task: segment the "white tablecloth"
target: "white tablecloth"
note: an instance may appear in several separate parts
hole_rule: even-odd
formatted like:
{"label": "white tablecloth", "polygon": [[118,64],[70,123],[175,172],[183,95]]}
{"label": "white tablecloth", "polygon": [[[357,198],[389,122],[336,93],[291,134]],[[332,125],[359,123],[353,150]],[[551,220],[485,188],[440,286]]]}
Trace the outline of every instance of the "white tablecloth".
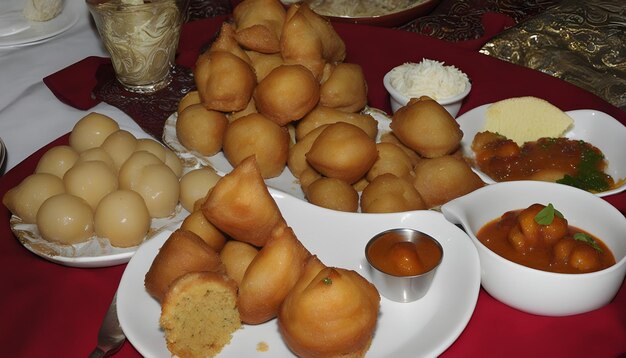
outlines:
{"label": "white tablecloth", "polygon": [[0,48],[0,136],[6,145],[7,153],[5,173],[38,149],[71,130],[77,121],[91,111],[102,113],[110,116],[117,121],[122,129],[137,132],[144,132],[131,118],[115,107],[102,103],[88,111],[78,110],[59,101],[45,85],[42,81],[43,78],[89,56],[109,56],[103,47],[84,0],[65,0],[65,6],[79,12],[79,21],[68,30],[41,43],[32,45]]}

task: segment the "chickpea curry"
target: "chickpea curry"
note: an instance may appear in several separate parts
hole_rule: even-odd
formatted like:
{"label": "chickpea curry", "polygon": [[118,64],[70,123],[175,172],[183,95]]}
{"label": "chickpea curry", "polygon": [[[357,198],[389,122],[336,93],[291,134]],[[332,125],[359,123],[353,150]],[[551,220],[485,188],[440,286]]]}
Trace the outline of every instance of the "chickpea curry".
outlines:
{"label": "chickpea curry", "polygon": [[606,161],[602,152],[594,146],[584,141],[565,138],[541,138],[537,141],[527,142],[520,146],[513,141],[501,135],[487,131],[476,134],[472,144],[472,149],[475,153],[476,165],[486,174],[498,182],[516,180],[537,180],[550,181],[568,185],[593,192],[599,192],[609,190],[615,186],[615,181],[611,176],[605,173]]}
{"label": "chickpea curry", "polygon": [[574,274],[592,272],[602,270],[615,264],[615,259],[611,251],[601,240],[578,228],[569,225],[567,219],[552,205],[534,204],[525,209],[510,211],[482,227],[477,234],[478,239],[490,249],[499,255],[509,260],[528,267],[545,271]]}

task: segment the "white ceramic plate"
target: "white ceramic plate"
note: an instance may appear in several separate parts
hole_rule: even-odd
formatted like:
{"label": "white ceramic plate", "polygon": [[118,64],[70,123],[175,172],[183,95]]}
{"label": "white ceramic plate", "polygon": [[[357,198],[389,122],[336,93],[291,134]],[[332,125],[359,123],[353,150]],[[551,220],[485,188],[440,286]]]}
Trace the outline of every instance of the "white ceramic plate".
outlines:
{"label": "white ceramic plate", "polygon": [[0,47],[10,47],[34,44],[42,42],[70,29],[79,20],[79,14],[76,8],[70,4],[66,0],[62,11],[57,17],[45,22],[28,21],[21,12],[24,7],[24,0],[3,0],[0,6]]}
{"label": "white ceramic plate", "polygon": [[[474,310],[480,288],[480,270],[477,252],[469,237],[459,228],[445,220],[438,211],[418,211],[388,214],[361,214],[337,212],[312,205],[278,191],[270,189],[286,220],[303,244],[327,265],[352,269],[369,279],[368,266],[364,256],[364,249],[367,242],[373,235],[387,229],[401,227],[415,228],[438,239],[444,248],[444,258],[429,292],[422,299],[412,303],[397,303],[382,297],[378,326],[368,356],[377,357],[433,357],[440,354],[451,345],[465,328]],[[166,231],[140,247],[129,263],[122,277],[118,291],[118,316],[122,327],[128,339],[144,357],[170,357],[162,331],[159,327],[160,305],[144,290],[144,277],[163,242],[170,236]],[[280,337],[275,319],[264,324],[254,326],[248,325],[236,332],[230,344],[223,349],[219,357],[283,357],[292,355]],[[257,352],[257,344],[264,342],[270,347],[268,352]]]}
{"label": "white ceramic plate", "polygon": [[[204,156],[196,152],[190,151],[179,142],[176,133],[176,128],[177,114],[173,113],[165,122],[163,133],[163,142],[167,144],[178,156],[194,167],[209,166],[216,170],[217,173],[222,176],[230,172],[233,168],[221,151],[210,157]],[[294,196],[302,200],[306,200],[300,185],[298,179],[293,176],[287,166],[280,175],[266,180],[266,184],[272,188],[277,189]],[[390,119],[383,111],[373,108],[369,108],[364,112],[373,116],[378,122],[379,136],[385,132],[389,132]]]}
{"label": "white ceramic plate", "polygon": [[[616,182],[626,177],[626,127],[613,117],[601,111],[584,109],[565,112],[574,120],[573,127],[564,134],[566,138],[583,140],[601,149],[608,163],[607,174],[611,175]],[[458,117],[457,120],[464,134],[461,144],[464,156],[474,159],[474,154],[471,148],[471,144],[476,134],[484,130],[485,115],[487,108],[490,104],[486,104],[471,110]],[[623,184],[611,190],[606,191],[596,194],[601,197],[618,193],[626,189],[626,181]],[[474,170],[487,184],[494,184],[494,180],[474,166]]]}

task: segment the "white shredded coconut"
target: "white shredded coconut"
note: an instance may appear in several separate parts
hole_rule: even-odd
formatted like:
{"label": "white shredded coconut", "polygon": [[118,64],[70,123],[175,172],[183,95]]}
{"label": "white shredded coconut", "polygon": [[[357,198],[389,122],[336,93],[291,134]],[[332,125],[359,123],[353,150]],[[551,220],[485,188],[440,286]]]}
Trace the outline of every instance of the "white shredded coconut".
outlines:
{"label": "white shredded coconut", "polygon": [[445,66],[443,62],[439,62],[434,60],[424,59],[419,63],[406,63],[391,70],[390,73],[390,82],[392,87],[403,94],[409,97],[414,98],[426,95],[436,100],[455,96],[463,92],[469,84],[469,80],[466,74],[462,72],[452,65]]}

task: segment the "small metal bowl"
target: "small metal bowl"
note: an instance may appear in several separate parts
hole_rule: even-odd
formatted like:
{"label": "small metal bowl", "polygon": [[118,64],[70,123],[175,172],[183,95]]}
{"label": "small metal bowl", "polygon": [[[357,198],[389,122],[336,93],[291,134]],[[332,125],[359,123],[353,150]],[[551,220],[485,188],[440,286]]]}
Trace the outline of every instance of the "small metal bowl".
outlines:
{"label": "small metal bowl", "polygon": [[[365,248],[365,255],[370,267],[370,271],[372,282],[383,296],[393,301],[400,302],[413,302],[423,297],[428,291],[435,276],[437,270],[443,259],[443,249],[440,243],[432,237],[414,229],[404,228],[386,230],[374,236],[367,244]],[[426,240],[433,244],[435,249],[438,253],[438,258],[432,267],[421,273],[413,275],[402,275],[390,272],[381,267],[381,261],[377,260],[372,253],[373,246],[377,241],[385,239],[390,239],[390,235],[392,240],[397,240],[397,243],[406,242],[417,244],[424,240]],[[394,259],[390,257],[385,257],[386,264],[387,263]],[[390,249],[385,255],[391,253]]]}

